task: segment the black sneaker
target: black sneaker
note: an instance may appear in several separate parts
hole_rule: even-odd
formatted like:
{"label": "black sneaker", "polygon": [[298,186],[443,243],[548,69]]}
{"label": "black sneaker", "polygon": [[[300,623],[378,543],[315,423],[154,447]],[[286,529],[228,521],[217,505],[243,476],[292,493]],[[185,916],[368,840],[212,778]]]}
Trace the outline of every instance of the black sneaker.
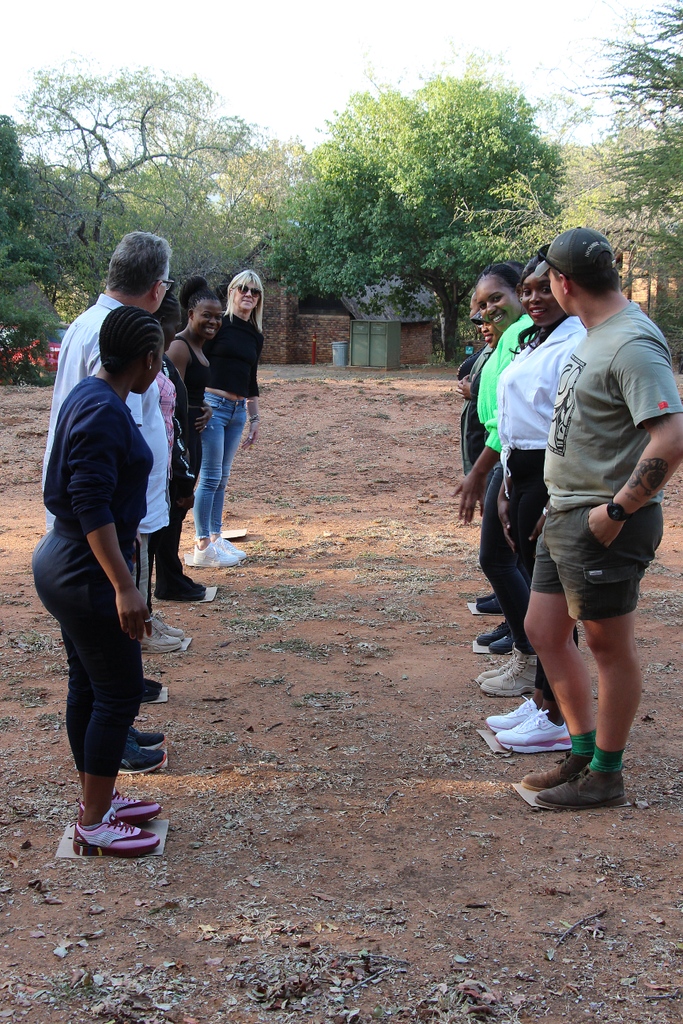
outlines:
{"label": "black sneaker", "polygon": [[154,750],[159,748],[165,743],[165,735],[160,732],[141,732],[130,726],[128,732],[128,737],[137,743],[138,746],[147,750]]}
{"label": "black sneaker", "polygon": [[155,591],[155,598],[158,600],[176,602],[199,602],[203,601],[206,595],[206,587],[199,584],[193,584],[173,592],[163,592]]}
{"label": "black sneaker", "polygon": [[488,647],[493,643],[510,635],[510,629],[507,622],[503,621],[495,628],[479,635],[476,639],[476,643],[481,646]]}
{"label": "black sneaker", "polygon": [[166,752],[160,749],[150,750],[140,747],[134,739],[129,736],[120,765],[119,771],[126,774],[149,773],[163,767],[167,761]]}
{"label": "black sneaker", "polygon": [[502,610],[497,598],[493,595],[482,598],[478,598],[475,603],[477,611],[483,614],[487,614],[498,615],[502,614]]}
{"label": "black sneaker", "polygon": [[513,636],[509,634],[489,644],[489,653],[498,656],[503,655],[507,655],[511,653],[514,645]]}

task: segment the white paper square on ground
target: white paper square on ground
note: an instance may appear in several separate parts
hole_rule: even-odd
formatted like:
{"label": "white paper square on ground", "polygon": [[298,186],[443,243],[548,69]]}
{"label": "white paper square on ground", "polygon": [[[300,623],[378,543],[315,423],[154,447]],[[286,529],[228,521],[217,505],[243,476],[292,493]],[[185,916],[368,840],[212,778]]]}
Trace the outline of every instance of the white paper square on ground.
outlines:
{"label": "white paper square on ground", "polygon": [[169,695],[168,692],[168,687],[162,686],[161,690],[158,697],[152,701],[145,701],[144,704],[149,705],[159,703],[164,703],[168,702]]}
{"label": "white paper square on ground", "polygon": [[187,650],[190,645],[192,641],[192,637],[184,637],[178,650],[174,652],[169,653],[174,653],[183,652]]}
{"label": "white paper square on ground", "polygon": [[226,540],[233,541],[241,539],[247,536],[247,529],[233,529],[235,530],[226,529],[221,532],[221,537]]}
{"label": "white paper square on ground", "polygon": [[473,642],[473,652],[479,654],[490,654],[489,647],[478,644],[475,639]]}
{"label": "white paper square on ground", "polygon": [[467,602],[467,606],[471,614],[479,616],[484,614],[477,609],[475,602]]}
{"label": "white paper square on ground", "polygon": [[476,729],[477,733],[482,737],[490,749],[495,753],[510,754],[510,751],[502,747],[498,742],[494,733],[487,729]]}
{"label": "white paper square on ground", "polygon": [[200,603],[210,603],[216,598],[218,586],[211,586],[206,588],[206,592],[205,596]]}
{"label": "white paper square on ground", "polygon": [[[74,852],[73,845],[74,824],[70,824],[65,830],[60,841],[56,854],[56,858],[64,858],[85,861],[101,861],[106,859],[106,855],[88,857],[84,857]],[[140,826],[143,830],[151,832],[160,837],[160,844],[154,851],[141,856],[164,856],[165,845],[170,821],[166,819],[156,819]],[[115,858],[120,861],[128,858]]]}

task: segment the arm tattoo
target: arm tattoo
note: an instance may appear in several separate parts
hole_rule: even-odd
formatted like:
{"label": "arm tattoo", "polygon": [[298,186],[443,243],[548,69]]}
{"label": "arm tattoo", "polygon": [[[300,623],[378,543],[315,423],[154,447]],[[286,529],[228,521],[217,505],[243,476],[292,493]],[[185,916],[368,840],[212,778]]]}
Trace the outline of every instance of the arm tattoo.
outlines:
{"label": "arm tattoo", "polygon": [[668,470],[668,464],[666,460],[659,458],[649,458],[641,461],[632,474],[628,482],[628,487],[634,490],[640,488],[649,496],[656,493],[661,487]]}

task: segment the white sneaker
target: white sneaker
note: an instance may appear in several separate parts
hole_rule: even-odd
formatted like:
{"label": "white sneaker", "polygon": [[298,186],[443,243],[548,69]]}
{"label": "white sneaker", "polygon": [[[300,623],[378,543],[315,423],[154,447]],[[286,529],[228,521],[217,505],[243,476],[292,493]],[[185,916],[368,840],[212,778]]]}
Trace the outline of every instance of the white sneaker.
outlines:
{"label": "white sneaker", "polygon": [[173,637],[178,638],[182,640],[185,636],[184,632],[181,628],[174,627],[168,624],[159,613],[152,614],[152,623],[156,625],[163,634]]}
{"label": "white sneaker", "polygon": [[179,638],[163,633],[156,622],[152,619],[152,632],[151,636],[145,635],[140,642],[142,652],[147,654],[166,653],[181,649],[182,642]]}
{"label": "white sneaker", "polygon": [[238,557],[218,548],[212,541],[205,549],[200,549],[195,545],[193,553],[189,563],[186,555],[186,562],[197,567],[231,567],[239,564],[240,560]]}
{"label": "white sneaker", "polygon": [[514,710],[504,715],[491,716],[486,719],[485,723],[490,730],[495,733],[505,730],[511,730],[522,724],[529,718],[535,716],[539,709],[533,700],[529,698],[524,698],[522,704]]}
{"label": "white sneaker", "polygon": [[535,683],[537,659],[536,654],[524,654],[513,646],[513,652],[507,663],[506,667],[497,675],[484,679],[480,686],[483,692],[491,696],[518,696],[528,693],[533,693],[535,689]]}
{"label": "white sneaker", "polygon": [[236,557],[241,561],[247,558],[247,553],[244,551],[238,548],[228,540],[222,537],[221,537],[212,543],[218,550]]}
{"label": "white sneaker", "polygon": [[530,753],[554,751],[571,751],[571,738],[565,723],[558,726],[548,720],[548,710],[537,710],[536,714],[527,718],[515,728],[498,732],[496,738],[502,747],[521,753]]}

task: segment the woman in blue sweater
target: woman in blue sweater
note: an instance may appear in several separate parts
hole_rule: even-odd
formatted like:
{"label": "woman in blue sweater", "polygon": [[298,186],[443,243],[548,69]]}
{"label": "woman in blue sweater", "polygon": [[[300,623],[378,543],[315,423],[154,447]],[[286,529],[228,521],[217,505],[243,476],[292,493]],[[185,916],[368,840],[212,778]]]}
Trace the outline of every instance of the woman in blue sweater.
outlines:
{"label": "woman in blue sweater", "polygon": [[157,847],[157,836],[136,826],[159,815],[159,804],[122,797],[114,788],[128,733],[144,690],[140,641],[152,628],[146,602],[135,586],[131,571],[137,529],[146,512],[146,490],[153,457],[125,402],[130,393],[144,394],[161,368],[164,338],[158,321],[137,307],[123,305],[111,311],[102,324],[99,337],[102,366],[97,375],[78,382],[61,407],[44,486],[44,503],[55,518],[54,529],[39,542],[32,559],[36,589],[44,606],[60,622],[69,668],[66,726],[82,789],[82,801],[73,843],[76,854],[135,857]]}

